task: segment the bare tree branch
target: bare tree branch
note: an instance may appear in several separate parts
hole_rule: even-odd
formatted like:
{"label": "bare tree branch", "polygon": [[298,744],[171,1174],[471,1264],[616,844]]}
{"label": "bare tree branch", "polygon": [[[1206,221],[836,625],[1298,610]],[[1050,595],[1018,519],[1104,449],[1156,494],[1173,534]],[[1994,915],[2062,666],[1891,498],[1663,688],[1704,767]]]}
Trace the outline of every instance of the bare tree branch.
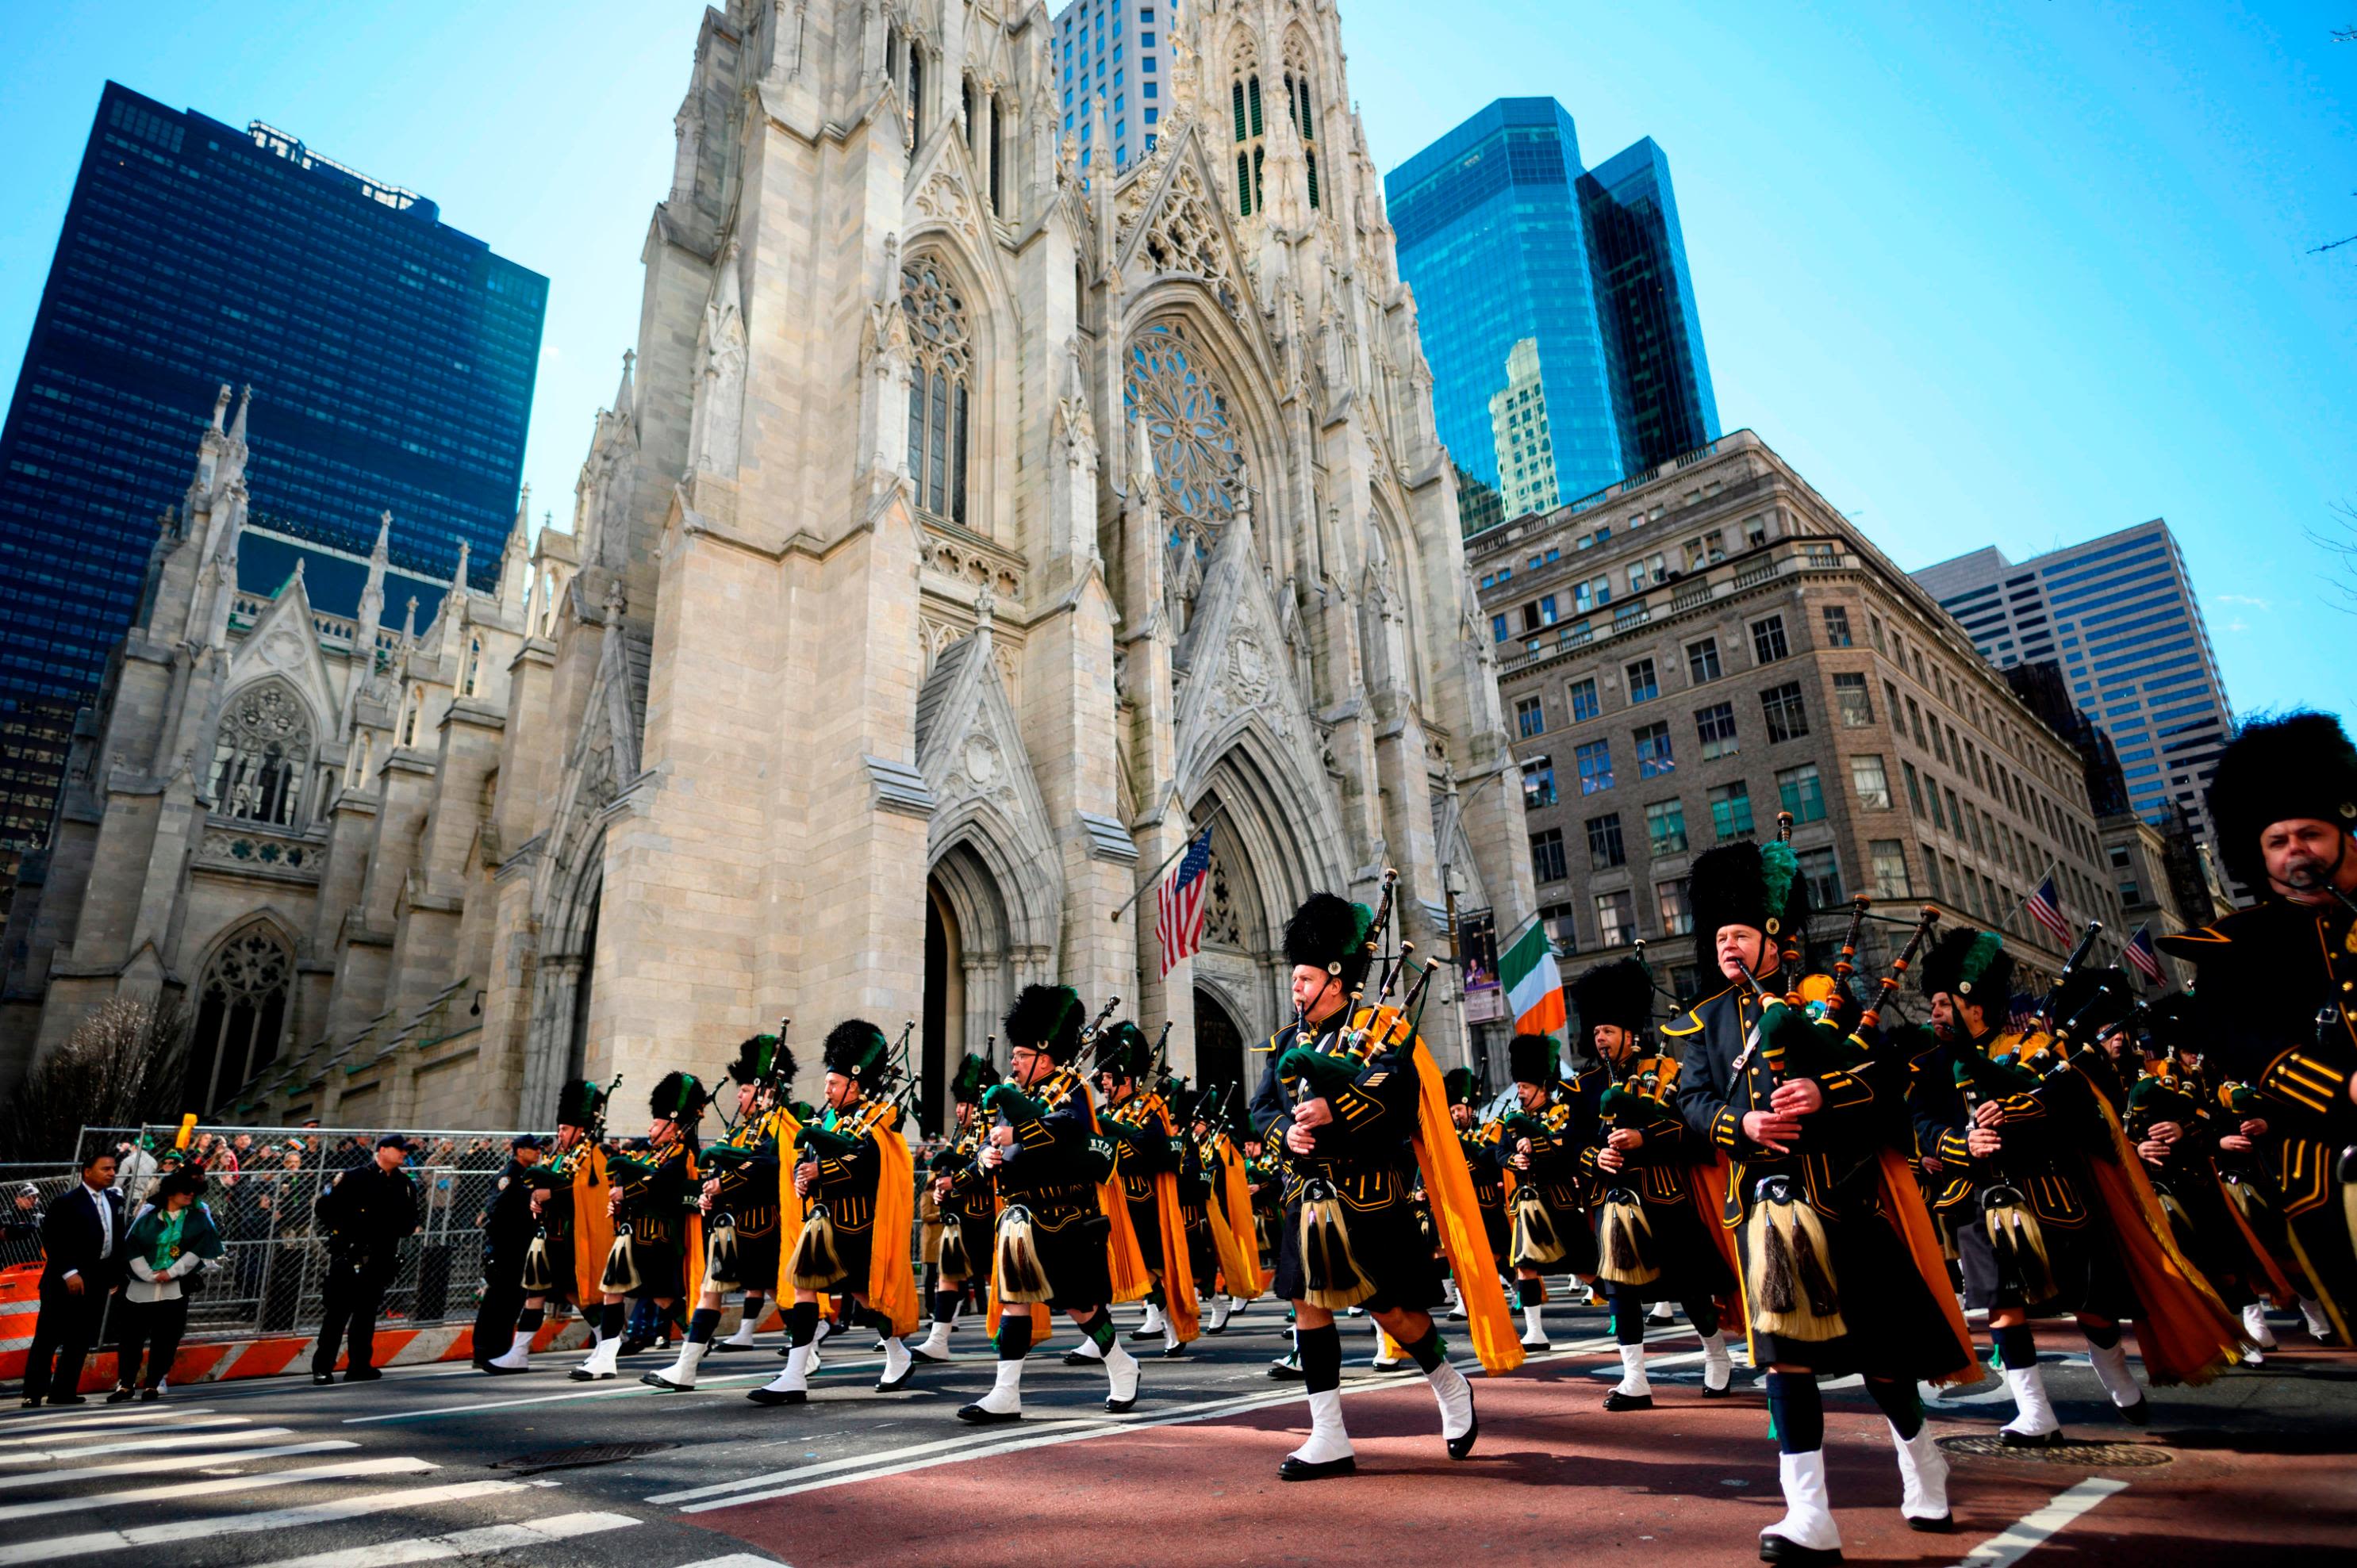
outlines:
{"label": "bare tree branch", "polygon": [[106,1003],[75,1029],[64,1045],[36,1065],[0,1115],[0,1161],[62,1160],[76,1157],[78,1135],[84,1125],[123,1126],[177,1120],[184,1095],[188,1028],[186,1012],[173,1000],[157,1004],[118,997]]}
{"label": "bare tree branch", "polygon": [[2307,530],[2309,540],[2319,549],[2337,558],[2338,565],[2329,587],[2339,609],[2357,616],[2357,504],[2344,501],[2335,503],[2329,509],[2336,521],[2325,531]]}

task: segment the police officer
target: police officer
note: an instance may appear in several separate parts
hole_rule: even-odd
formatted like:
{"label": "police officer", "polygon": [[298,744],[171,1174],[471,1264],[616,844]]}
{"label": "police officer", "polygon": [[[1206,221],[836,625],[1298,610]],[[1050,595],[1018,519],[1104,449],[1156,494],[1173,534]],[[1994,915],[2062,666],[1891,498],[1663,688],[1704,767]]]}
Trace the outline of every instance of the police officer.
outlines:
{"label": "police officer", "polygon": [[538,1225],[533,1214],[533,1196],[544,1145],[537,1135],[522,1133],[511,1141],[511,1162],[502,1174],[482,1219],[483,1265],[481,1292],[473,1336],[473,1364],[478,1370],[497,1373],[489,1363],[493,1355],[508,1350],[508,1339],[526,1299],[522,1278],[526,1258]]}
{"label": "police officer", "polygon": [[382,1374],[371,1365],[375,1320],[384,1291],[399,1267],[399,1244],[420,1228],[419,1187],[404,1167],[410,1146],[404,1136],[391,1132],[380,1138],[372,1160],[347,1168],[316,1201],[315,1213],[328,1239],[328,1259],[324,1284],[322,1316],[312,1363],[314,1384],[330,1384],[339,1352],[349,1333],[350,1353],[346,1381],[378,1380]]}

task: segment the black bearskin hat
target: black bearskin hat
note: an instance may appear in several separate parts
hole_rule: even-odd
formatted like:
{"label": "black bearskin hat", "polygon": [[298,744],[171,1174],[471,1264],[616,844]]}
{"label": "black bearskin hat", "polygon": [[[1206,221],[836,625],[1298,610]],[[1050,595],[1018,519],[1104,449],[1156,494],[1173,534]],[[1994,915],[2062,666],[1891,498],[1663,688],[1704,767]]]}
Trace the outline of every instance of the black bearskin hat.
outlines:
{"label": "black bearskin hat", "polygon": [[1442,1086],[1447,1102],[1452,1106],[1461,1104],[1471,1105],[1477,1092],[1477,1079],[1471,1069],[1461,1066],[1446,1070],[1442,1078]]}
{"label": "black bearskin hat", "polygon": [[2007,1014],[2014,963],[1998,933],[1961,927],[1948,930],[1937,939],[1921,961],[1919,981],[1924,997],[1944,991],[1953,998],[1982,1008],[1989,1021],[2001,1025]]}
{"label": "black bearskin hat", "polygon": [[1510,1069],[1516,1083],[1552,1084],[1559,1077],[1559,1049],[1553,1036],[1542,1034],[1516,1034],[1509,1044]]}
{"label": "black bearskin hat", "polygon": [[823,1049],[825,1070],[858,1080],[864,1086],[872,1087],[889,1075],[891,1047],[882,1029],[866,1020],[855,1018],[841,1022],[829,1032]]}
{"label": "black bearskin hat", "polygon": [[650,1113],[657,1119],[675,1121],[684,1126],[693,1126],[700,1118],[710,1099],[708,1090],[694,1074],[672,1071],[659,1081],[650,1099]]}
{"label": "black bearskin hat", "polygon": [[1001,1021],[1010,1047],[1041,1049],[1059,1064],[1069,1064],[1076,1052],[1083,1023],[1083,1006],[1076,992],[1071,987],[1034,984],[1025,986]]}
{"label": "black bearskin hat", "polygon": [[2144,1010],[2143,1020],[2150,1050],[2156,1055],[2172,1047],[2182,1052],[2201,1050],[2197,1011],[2192,995],[2183,993],[2173,993],[2158,999]]}
{"label": "black bearskin hat", "polygon": [[759,1085],[791,1082],[796,1075],[797,1065],[791,1050],[784,1047],[779,1037],[771,1034],[761,1034],[748,1038],[740,1043],[730,1076],[740,1085]]}
{"label": "black bearskin hat", "polygon": [[556,1119],[559,1124],[587,1129],[590,1127],[603,1108],[606,1099],[606,1090],[594,1081],[584,1079],[572,1079],[565,1082],[561,1090]]}
{"label": "black bearskin hat", "polygon": [[2136,987],[2125,971],[2115,967],[2083,968],[2070,976],[2061,988],[2050,1019],[2057,1027],[2069,1026],[2072,1038],[2084,1042],[2095,1040],[2104,1030],[2126,1019],[2135,1009]]}
{"label": "black bearskin hat", "polygon": [[998,1080],[998,1074],[986,1059],[972,1052],[963,1056],[951,1084],[952,1098],[959,1102],[978,1103],[985,1090]]}
{"label": "black bearskin hat", "polygon": [[1144,1079],[1152,1071],[1154,1049],[1135,1023],[1125,1020],[1112,1025],[1095,1041],[1094,1069],[1100,1073],[1108,1073],[1116,1079]]}
{"label": "black bearskin hat", "polygon": [[1571,980],[1567,988],[1577,1021],[1576,1043],[1584,1050],[1592,1047],[1594,1027],[1611,1024],[1636,1034],[1642,1031],[1652,1017],[1652,984],[1651,973],[1641,961],[1627,959],[1590,968]]}
{"label": "black bearskin hat", "polygon": [[2227,872],[2244,886],[2263,893],[2266,886],[2259,839],[2272,823],[2297,819],[2320,820],[2346,833],[2357,831],[2357,752],[2335,716],[2316,712],[2295,712],[2279,717],[2245,724],[2219,755],[2207,797]]}
{"label": "black bearskin hat", "polygon": [[1706,977],[1719,975],[1716,937],[1722,927],[1739,926],[1760,930],[1781,946],[1805,950],[1810,906],[1807,880],[1799,874],[1797,856],[1789,844],[1775,841],[1764,846],[1746,841],[1717,846],[1695,858],[1688,876],[1688,905],[1693,917],[1699,971]]}
{"label": "black bearskin hat", "polygon": [[1366,947],[1374,915],[1369,908],[1321,891],[1306,899],[1286,924],[1284,946],[1288,963],[1323,969],[1335,975],[1345,992],[1361,983],[1372,958]]}

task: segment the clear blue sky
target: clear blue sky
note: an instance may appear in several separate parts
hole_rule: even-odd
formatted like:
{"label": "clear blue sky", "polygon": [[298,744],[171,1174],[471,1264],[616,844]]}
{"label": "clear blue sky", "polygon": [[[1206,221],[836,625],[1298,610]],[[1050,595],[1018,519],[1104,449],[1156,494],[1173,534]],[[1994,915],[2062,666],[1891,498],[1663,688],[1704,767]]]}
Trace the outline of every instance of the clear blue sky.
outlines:
{"label": "clear blue sky", "polygon": [[[2179,530],[2238,711],[2303,703],[2357,709],[2357,622],[2327,601],[2333,562],[2306,538],[2357,495],[2357,245],[2319,257],[2309,247],[2357,232],[2357,44],[2330,41],[2357,5],[2159,5],[2018,0],[1958,5],[1580,5],[1454,0],[1439,33],[1428,0],[1341,0],[1352,85],[1378,165],[1387,169],[1495,95],[1555,95],[1571,110],[1590,162],[1651,134],[1671,158],[1724,424],[1754,427],[1907,567],[1993,542],[2016,558],[2159,515]],[[11,5],[0,26],[0,143],[9,149],[0,252],[0,371],[11,386],[102,80],[235,124],[265,118],[333,157],[437,199],[447,220],[553,280],[528,468],[536,503],[565,522],[586,437],[635,332],[645,222],[668,183],[672,129],[703,7],[690,0],[581,0],[566,7],[467,5],[434,0],[382,7],[200,1]]]}

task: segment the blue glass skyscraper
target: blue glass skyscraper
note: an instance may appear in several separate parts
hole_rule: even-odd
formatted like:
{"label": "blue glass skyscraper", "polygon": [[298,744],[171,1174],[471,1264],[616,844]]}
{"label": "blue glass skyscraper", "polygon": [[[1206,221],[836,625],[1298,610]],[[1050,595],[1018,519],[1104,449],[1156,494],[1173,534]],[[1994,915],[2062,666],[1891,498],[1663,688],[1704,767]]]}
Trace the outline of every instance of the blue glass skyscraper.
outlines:
{"label": "blue glass skyscraper", "polygon": [[257,521],[365,556],[387,509],[403,564],[447,580],[466,541],[478,575],[494,571],[515,513],[548,282],[440,221],[434,202],[339,166],[259,122],[241,130],[109,83],[99,104],[0,444],[0,851],[42,841],[74,707],[90,697],[131,618],[162,510],[179,502],[220,384],[252,385],[252,485]]}
{"label": "blue glass skyscraper", "polygon": [[1519,340],[1534,340],[1544,408],[1534,414],[1550,435],[1557,494],[1568,501],[1715,438],[1719,428],[1665,157],[1649,138],[1584,174],[1573,119],[1554,99],[1498,99],[1390,173],[1385,190],[1403,275],[1415,290],[1425,351],[1434,372],[1437,430],[1458,463],[1485,481],[1508,489],[1512,476],[1501,474],[1490,399],[1507,385],[1506,360]]}

